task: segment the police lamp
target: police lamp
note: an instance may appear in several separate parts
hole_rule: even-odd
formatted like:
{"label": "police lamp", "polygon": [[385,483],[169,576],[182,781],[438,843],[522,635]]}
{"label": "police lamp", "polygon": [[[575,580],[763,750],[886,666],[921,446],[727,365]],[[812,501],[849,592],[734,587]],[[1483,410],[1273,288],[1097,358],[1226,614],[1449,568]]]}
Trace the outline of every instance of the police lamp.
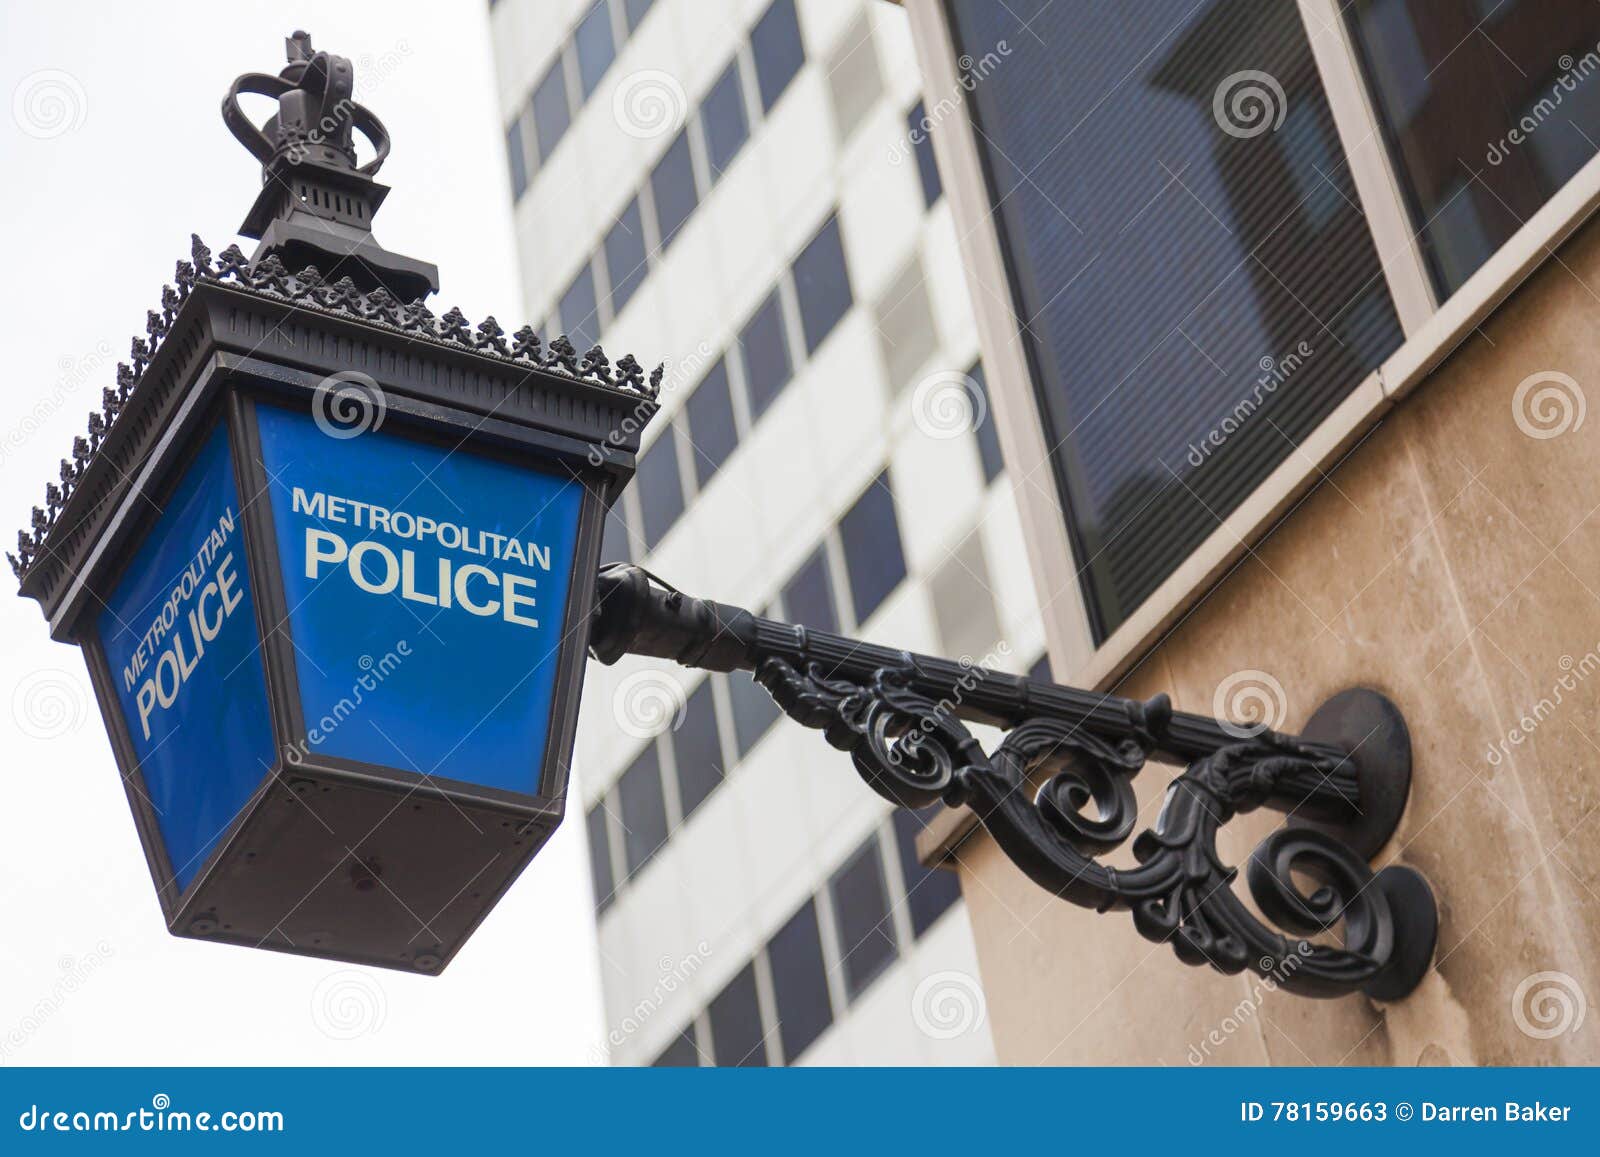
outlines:
{"label": "police lamp", "polygon": [[[632,474],[640,429],[655,410],[655,386],[629,358],[612,367],[596,349],[581,357],[565,342],[429,310],[437,269],[380,247],[370,227],[388,189],[373,179],[390,148],[382,123],[352,99],[352,65],[294,35],[282,73],[240,76],[223,104],[226,124],[262,163],[262,190],[240,232],[261,242],[249,259],[232,246],[215,257],[197,238],[132,350],[12,557],[24,595],[40,601],[54,638],[82,646],[165,917],[174,934],[427,972],[441,969],[554,830],[562,815],[603,514]],[[259,128],[238,107],[240,92],[276,97],[278,114]],[[358,165],[353,133],[366,136],[374,156]]]}

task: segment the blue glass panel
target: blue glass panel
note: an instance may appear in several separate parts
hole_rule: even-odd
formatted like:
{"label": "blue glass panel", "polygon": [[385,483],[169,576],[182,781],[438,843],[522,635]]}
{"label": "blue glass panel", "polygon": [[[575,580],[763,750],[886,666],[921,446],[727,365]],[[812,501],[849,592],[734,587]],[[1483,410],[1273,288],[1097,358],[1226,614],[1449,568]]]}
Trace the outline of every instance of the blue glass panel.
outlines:
{"label": "blue glass panel", "polygon": [[321,432],[311,416],[263,405],[258,410],[264,462],[272,483],[270,496],[309,744],[315,752],[521,793],[535,793],[548,733],[583,490],[578,481],[374,431],[337,440]]}
{"label": "blue glass panel", "polygon": [[100,639],[163,842],[180,888],[187,888],[220,837],[275,762],[255,608],[248,579],[239,502],[226,430],[220,426],[211,434],[122,577],[98,619]]}

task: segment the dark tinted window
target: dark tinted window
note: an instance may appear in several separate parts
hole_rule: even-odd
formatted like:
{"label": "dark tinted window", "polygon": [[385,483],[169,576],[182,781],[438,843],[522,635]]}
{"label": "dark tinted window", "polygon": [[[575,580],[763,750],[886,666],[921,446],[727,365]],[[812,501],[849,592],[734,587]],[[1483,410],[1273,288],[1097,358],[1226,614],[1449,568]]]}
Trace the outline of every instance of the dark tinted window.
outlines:
{"label": "dark tinted window", "polygon": [[675,431],[669,427],[638,459],[636,477],[633,484],[638,498],[642,520],[642,535],[646,549],[654,549],[684,511],[684,499],[679,472]]}
{"label": "dark tinted window", "polygon": [[613,899],[615,885],[610,858],[610,846],[606,826],[606,816],[604,799],[587,814],[587,828],[593,887],[597,912],[604,912]]}
{"label": "dark tinted window", "polygon": [[704,98],[700,112],[707,153],[713,179],[728,167],[748,137],[748,125],[745,110],[738,57],[735,57]]}
{"label": "dark tinted window", "polygon": [[830,884],[847,992],[853,1001],[896,957],[897,945],[891,920],[877,836],[868,839],[835,875]]}
{"label": "dark tinted window", "polygon": [[728,686],[738,753],[742,759],[766,733],[779,716],[779,710],[767,691],[757,683],[748,672],[731,672],[728,677]]}
{"label": "dark tinted window", "polygon": [[519,117],[506,131],[506,145],[509,171],[514,201],[520,198],[526,190],[528,179],[527,167],[522,135],[522,125]]}
{"label": "dark tinted window", "polygon": [[578,25],[574,34],[574,42],[582,91],[586,97],[591,94],[613,61],[615,54],[608,3],[604,0],[598,0]]}
{"label": "dark tinted window", "polygon": [[570,116],[564,78],[563,60],[559,55],[534,91],[531,103],[540,158],[548,158],[568,128]]}
{"label": "dark tinted window", "polygon": [[654,168],[651,175],[651,187],[654,198],[657,223],[661,247],[665,250],[698,204],[687,132],[681,132]]}
{"label": "dark tinted window", "polygon": [[694,1067],[700,1065],[700,1059],[694,1023],[690,1021],[652,1063],[652,1067]]}
{"label": "dark tinted window", "polygon": [[1047,653],[1040,656],[1029,670],[1027,676],[1030,680],[1042,682],[1054,682],[1052,666]]}
{"label": "dark tinted window", "polygon": [[652,6],[654,0],[625,0],[625,13],[628,26],[630,32],[635,31]]}
{"label": "dark tinted window", "polygon": [[[1112,5],[1079,0],[949,5],[959,52],[973,56],[971,101],[1013,283],[1053,461],[1099,639],[1122,622],[1402,339],[1297,6],[1162,0]],[[1221,449],[1199,450],[1227,419],[1230,432]],[[1296,363],[1283,389],[1273,379],[1290,360]],[[1002,62],[991,49],[1003,39],[1011,50]],[[1241,404],[1254,413],[1239,423],[1233,414]]]}
{"label": "dark tinted window", "polygon": [[685,404],[696,479],[703,488],[737,446],[738,438],[725,360],[720,358],[702,380]]}
{"label": "dark tinted window", "polygon": [[792,365],[785,335],[779,296],[775,289],[746,324],[740,336],[752,419],[758,418],[771,403],[789,380],[792,372]]}
{"label": "dark tinted window", "polygon": [[631,562],[631,554],[628,531],[620,500],[604,516],[600,561],[604,563],[611,562]]}
{"label": "dark tinted window", "polygon": [[1439,296],[1447,297],[1600,149],[1600,87],[1592,79],[1593,55],[1600,33],[1600,7],[1582,0],[1426,0],[1359,0],[1345,9]]}
{"label": "dark tinted window", "polygon": [[864,623],[906,575],[906,568],[888,475],[885,471],[868,488],[841,520],[839,527],[857,624]]}
{"label": "dark tinted window", "polygon": [[849,309],[853,301],[837,218],[829,220],[795,260],[793,270],[807,350],[814,351]]}
{"label": "dark tinted window", "polygon": [[789,621],[812,628],[837,633],[839,626],[831,590],[825,550],[820,546],[795,573],[783,590],[782,595],[785,616]]}
{"label": "dark tinted window", "polygon": [[[992,482],[1005,468],[1000,448],[995,417],[988,396],[985,372],[981,362],[973,364],[967,375],[976,389],[977,395],[974,407],[981,407],[981,419],[973,430],[979,451],[985,480]],[[975,408],[974,416],[980,412]]]}
{"label": "dark tinted window", "polygon": [[595,285],[591,265],[585,264],[562,295],[558,309],[562,329],[573,345],[581,354],[597,343],[599,334]]}
{"label": "dark tinted window", "polygon": [[926,118],[924,102],[918,101],[907,115],[908,131],[914,153],[926,206],[930,207],[938,200],[942,192],[942,186],[932,146],[929,128],[923,125]]}
{"label": "dark tinted window", "polygon": [[760,1016],[753,965],[747,964],[712,1001],[708,1010],[715,1064],[726,1067],[756,1067],[766,1065],[764,1034]]}
{"label": "dark tinted window", "polygon": [[906,900],[914,935],[920,937],[960,896],[959,881],[954,871],[940,868],[924,868],[919,861],[915,847],[916,838],[927,824],[941,809],[937,805],[915,812],[898,808],[893,814],[899,860],[906,889]]}
{"label": "dark tinted window", "polygon": [[637,196],[628,205],[608,232],[603,244],[610,287],[610,309],[613,317],[619,314],[648,273],[647,251]]}
{"label": "dark tinted window", "polygon": [[688,698],[681,724],[670,734],[674,752],[682,815],[686,819],[722,781],[724,770],[716,720],[711,679],[706,678]]}
{"label": "dark tinted window", "polygon": [[751,31],[751,42],[763,110],[770,110],[804,63],[804,54],[793,0],[775,0]]}
{"label": "dark tinted window", "polygon": [[658,754],[653,740],[645,748],[620,778],[616,791],[622,827],[626,867],[629,877],[640,870],[666,840],[668,832]]}
{"label": "dark tinted window", "polygon": [[785,1063],[793,1063],[832,1022],[832,1011],[814,901],[808,901],[774,936],[767,947],[773,981],[780,1041]]}

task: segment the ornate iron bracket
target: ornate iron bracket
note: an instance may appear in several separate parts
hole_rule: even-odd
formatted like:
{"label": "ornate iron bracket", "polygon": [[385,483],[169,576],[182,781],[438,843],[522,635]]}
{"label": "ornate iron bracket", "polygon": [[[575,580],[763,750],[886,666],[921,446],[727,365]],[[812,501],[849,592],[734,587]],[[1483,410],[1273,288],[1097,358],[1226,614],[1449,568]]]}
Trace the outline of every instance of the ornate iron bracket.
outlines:
{"label": "ornate iron bracket", "polygon": [[[1431,962],[1438,927],[1430,886],[1415,870],[1394,864],[1375,873],[1368,864],[1399,823],[1410,788],[1410,742],[1395,705],[1374,691],[1357,689],[1336,694],[1297,737],[1175,711],[1164,694],[1143,702],[1042,683],[966,664],[895,650],[760,617],[740,608],[686,596],[633,566],[609,566],[601,570],[590,642],[592,656],[609,665],[630,652],[715,671],[751,670],[785,713],[849,754],[866,784],[900,807],[967,804],[1011,860],[1047,891],[1097,911],[1126,909],[1142,936],[1172,945],[1180,960],[1234,974],[1250,969],[1270,974],[1288,991],[1325,998],[1360,991],[1378,1000],[1399,1000],[1420,982]],[[1262,806],[1290,814],[1289,822],[1256,847],[1245,873],[1252,897],[1272,928],[1247,908],[1230,886],[1238,872],[1217,854],[1216,834],[1234,815]],[[1095,858],[1124,844],[1137,822],[1132,779],[1152,757],[1188,765],[1171,785],[1155,826],[1133,840],[1136,867],[1113,869]],[[970,721],[1004,728],[1004,740],[987,753],[967,727]],[[1317,884],[1303,891],[1295,875]]]}

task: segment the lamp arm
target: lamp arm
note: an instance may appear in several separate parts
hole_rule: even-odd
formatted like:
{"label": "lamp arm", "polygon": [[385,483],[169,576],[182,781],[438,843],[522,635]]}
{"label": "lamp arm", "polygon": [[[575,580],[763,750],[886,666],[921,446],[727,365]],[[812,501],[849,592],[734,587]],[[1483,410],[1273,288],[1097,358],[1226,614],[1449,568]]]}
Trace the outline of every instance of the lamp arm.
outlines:
{"label": "lamp arm", "polygon": [[[1393,864],[1375,873],[1366,859],[1385,842],[1399,820],[1409,782],[1409,745],[1398,711],[1374,691],[1343,692],[1317,713],[1306,735],[1294,736],[1173,710],[1165,694],[1141,701],[1031,680],[977,666],[888,648],[755,615],[744,608],[683,595],[637,567],[612,564],[599,573],[589,644],[594,659],[610,665],[626,654],[658,657],[710,671],[750,671],[786,714],[850,755],[864,782],[897,806],[966,805],[1014,863],[1047,891],[1095,910],[1127,909],[1144,937],[1171,944],[1181,960],[1232,974],[1254,969],[1289,991],[1325,998],[1360,991],[1385,1001],[1411,992],[1430,966],[1438,922],[1432,891],[1417,871]],[[1248,909],[1230,887],[1237,870],[1220,860],[1216,834],[1236,813],[1270,807],[1292,817],[1254,850],[1245,873],[1255,904],[1278,931]],[[1114,869],[1095,858],[1126,843],[1138,818],[1132,780],[1151,757],[1188,765],[1171,784],[1156,823],[1133,841],[1136,867]],[[1006,736],[987,753],[966,724],[996,725]],[[1338,945],[1306,938],[1339,929]],[[1294,874],[1319,885],[1303,891]]]}

